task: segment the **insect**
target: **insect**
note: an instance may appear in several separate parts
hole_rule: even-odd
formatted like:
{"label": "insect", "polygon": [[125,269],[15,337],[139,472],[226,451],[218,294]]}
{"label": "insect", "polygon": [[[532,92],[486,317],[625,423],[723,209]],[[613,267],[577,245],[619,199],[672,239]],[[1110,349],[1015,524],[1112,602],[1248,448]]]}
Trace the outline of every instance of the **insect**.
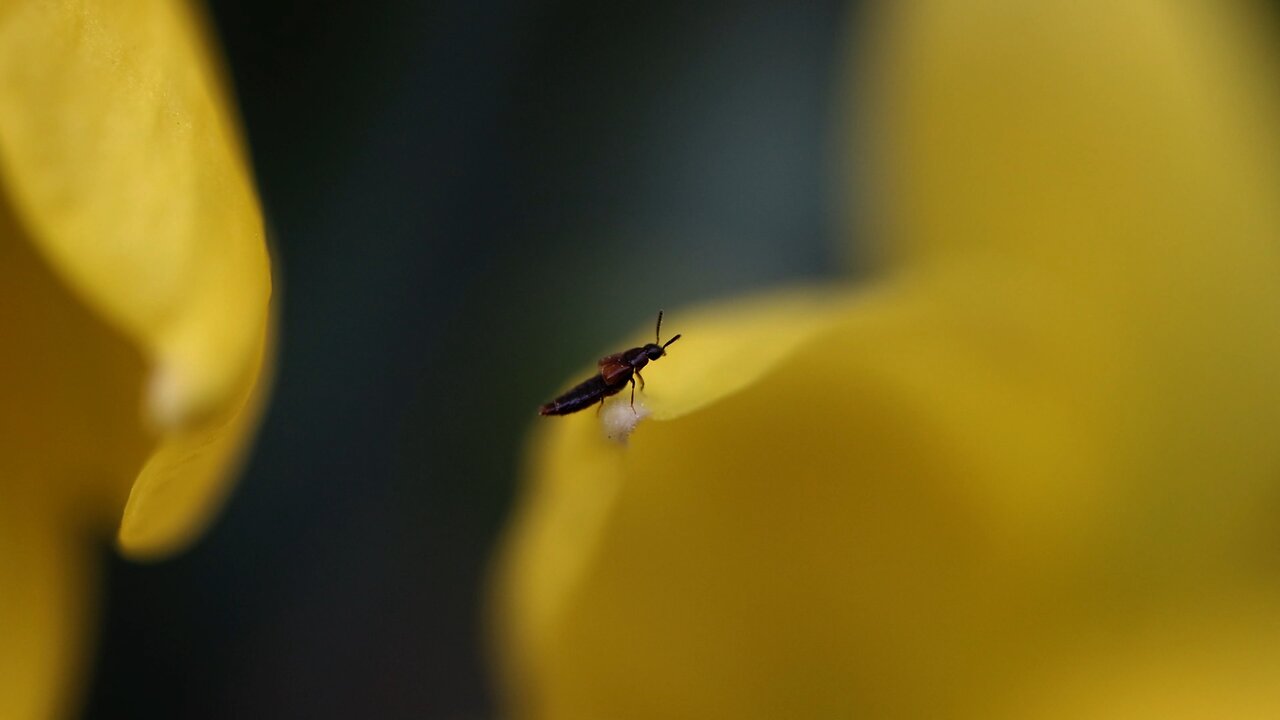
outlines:
{"label": "insect", "polygon": [[598,402],[602,406],[605,399],[619,392],[629,382],[631,386],[631,405],[634,413],[635,379],[639,378],[641,390],[644,390],[644,380],[639,371],[651,361],[655,361],[666,354],[665,349],[681,337],[679,333],[661,345],[660,332],[663,315],[659,310],[655,332],[656,342],[604,357],[598,361],[599,372],[540,408],[540,415],[567,415],[586,408]]}

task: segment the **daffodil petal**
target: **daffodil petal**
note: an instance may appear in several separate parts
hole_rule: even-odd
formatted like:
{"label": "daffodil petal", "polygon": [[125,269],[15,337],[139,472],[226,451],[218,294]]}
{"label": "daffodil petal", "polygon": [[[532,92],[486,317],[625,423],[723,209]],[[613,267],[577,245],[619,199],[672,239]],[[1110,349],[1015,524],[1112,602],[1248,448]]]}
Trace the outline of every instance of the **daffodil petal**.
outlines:
{"label": "daffodil petal", "polygon": [[[935,653],[957,653],[969,643],[991,644],[1008,638],[988,638],[1007,606],[994,601],[980,613],[969,602],[950,608],[940,600],[960,595],[997,598],[1011,588],[967,576],[963,562],[983,562],[995,539],[978,528],[992,511],[949,481],[949,469],[980,464],[947,433],[931,434],[931,390],[948,383],[895,369],[903,360],[945,367],[954,357],[936,352],[949,341],[929,312],[888,290],[834,303],[845,310],[745,388],[676,419],[643,425],[625,447],[603,441],[589,424],[549,426],[535,435],[530,502],[517,521],[499,590],[509,683],[525,716],[540,718],[639,717],[830,717],[873,708],[895,696],[907,697],[922,717],[983,688],[940,667],[927,676],[911,672],[912,663],[930,664]],[[763,339],[805,318],[780,315],[758,330]],[[903,623],[929,621],[908,644],[896,633]],[[706,366],[709,354],[691,346],[686,362]],[[916,682],[935,688],[930,694],[911,693]]]}
{"label": "daffodil petal", "polygon": [[122,552],[135,558],[159,557],[186,546],[203,532],[221,507],[232,487],[227,478],[239,468],[263,409],[273,360],[270,332],[265,331],[250,378],[224,411],[193,429],[168,434],[137,477],[124,511],[116,541]]}
{"label": "daffodil petal", "polygon": [[[1152,690],[1142,668],[1174,677],[1224,654],[1229,667],[1265,657],[1265,642],[1232,624],[1240,617],[1280,617],[1280,603],[1258,604],[1269,583],[1268,504],[1276,464],[1264,457],[1205,476],[1180,453],[1164,459],[1111,447],[1126,422],[1124,387],[1101,375],[1097,398],[1074,398],[1051,365],[1036,373],[1034,337],[1011,357],[992,357],[977,339],[1009,328],[973,327],[911,286],[866,297],[743,390],[671,421],[645,423],[625,446],[603,440],[591,423],[545,425],[533,437],[530,496],[515,525],[497,591],[506,680],[522,716],[538,718],[831,717],[851,713],[921,717],[1060,717],[1063,708],[1086,707],[1116,713]],[[1270,708],[1267,674],[1218,674],[1232,683],[1203,689],[1202,696]],[[1195,637],[1219,636],[1217,643],[1193,645],[1183,635],[1150,635],[1149,616],[1175,624],[1213,613]],[[1235,417],[1225,434],[1249,433],[1258,416]],[[1127,682],[1098,688],[1115,671]],[[1128,655],[1134,664],[1117,668],[1112,658]],[[1217,453],[1210,440],[1198,451]]]}
{"label": "daffodil petal", "polygon": [[143,359],[135,347],[76,300],[26,240],[0,194],[0,286],[5,292],[0,306],[0,634],[0,717],[27,720],[70,716],[76,710],[98,584],[91,543],[113,526],[138,468],[153,448],[154,439],[139,426],[137,403],[145,372]]}
{"label": "daffodil petal", "polygon": [[[831,694],[830,677],[849,677],[872,662],[873,652],[860,662],[844,640],[843,622],[859,622],[855,600],[860,580],[847,570],[870,552],[858,538],[877,537],[876,552],[889,556],[903,544],[908,552],[930,543],[912,535],[919,481],[908,490],[887,476],[875,484],[842,477],[839,469],[857,456],[864,468],[894,469],[892,462],[872,463],[874,458],[892,458],[900,449],[885,403],[852,398],[845,383],[824,383],[813,367],[797,367],[796,356],[838,365],[842,357],[815,349],[829,345],[829,332],[814,338],[746,389],[678,419],[642,427],[625,449],[610,447],[612,463],[600,462],[589,428],[552,427],[548,454],[537,456],[533,474],[537,503],[528,507],[517,533],[512,582],[501,596],[511,600],[515,682],[528,718],[840,716],[841,694]],[[612,490],[614,501],[591,512],[567,512],[576,498],[599,494],[601,486]],[[884,582],[861,593],[868,605],[899,588]],[[547,561],[553,554],[583,556],[570,573]],[[876,507],[883,517],[873,520],[850,511],[860,505]],[[796,698],[797,704],[770,704],[761,692]],[[898,497],[895,514],[873,499]],[[796,406],[821,421],[796,421]],[[774,616],[793,603],[798,611],[793,617]],[[702,362],[699,350],[686,348],[690,363]],[[933,459],[922,447],[907,458]],[[910,479],[914,463],[896,468]],[[598,529],[587,538],[580,534],[584,524]],[[898,534],[897,544],[876,533]],[[545,600],[553,582],[560,592]]]}
{"label": "daffodil petal", "polygon": [[[839,320],[841,310],[851,302],[847,293],[832,289],[786,289],[730,306],[714,305],[667,315],[667,333],[681,333],[682,339],[670,347],[668,355],[646,370],[651,379],[637,401],[647,410],[640,423],[669,421],[731,397],[757,380],[805,342]],[[549,473],[538,490],[537,511],[527,511],[524,516],[529,521],[513,534],[524,537],[507,562],[524,603],[509,610],[528,616],[509,627],[545,627],[543,618],[561,604],[561,596],[573,587],[597,544],[595,535],[606,522],[618,485],[607,478],[619,474],[622,448],[599,429],[602,419],[590,411],[542,421],[531,446],[539,451],[534,468],[575,466],[601,481],[585,484],[560,482]],[[630,345],[643,345],[653,338],[640,329],[630,338]],[[568,542],[562,533],[570,533],[574,538]],[[546,512],[550,517],[533,519]]]}
{"label": "daffodil petal", "polygon": [[[988,363],[987,380],[1002,380],[1033,371],[1058,393],[1053,405],[1020,409],[1015,397],[1005,412],[1059,412],[1084,413],[1106,449],[1101,479],[1164,498],[1161,541],[1180,523],[1203,523],[1199,531],[1231,534],[1221,512],[1242,512],[1268,490],[1277,458],[1273,437],[1280,424],[1280,284],[1280,158],[1275,55],[1266,45],[1267,20],[1252,2],[1103,2],[1022,4],[1005,0],[930,0],[886,8],[878,28],[883,39],[876,96],[883,157],[886,214],[921,299],[929,298],[954,330],[954,348],[968,344]],[[951,427],[982,428],[938,402]],[[1212,501],[1204,484],[1209,477],[1232,478],[1236,484],[1220,485]],[[956,387],[972,387],[982,376],[960,377]],[[1127,471],[1124,483],[1109,476]]]}
{"label": "daffodil petal", "polygon": [[[885,3],[873,13],[874,61],[870,63],[872,95],[859,97],[875,133],[870,144],[881,162],[872,186],[876,211],[899,254],[914,264],[1003,260],[1012,265],[1025,261],[1051,268],[1067,280],[1119,282],[1130,272],[1218,273],[1218,265],[1278,252],[1267,233],[1276,223],[1275,179],[1280,142],[1273,125],[1278,114],[1275,52],[1270,19],[1256,1],[1147,0],[1023,3],[1000,0]],[[1224,257],[1210,240],[1223,235],[1235,239]],[[1094,253],[1103,253],[1111,263],[1098,268]]]}
{"label": "daffodil petal", "polygon": [[0,620],[5,639],[0,645],[0,714],[12,720],[40,720],[69,716],[78,709],[89,626],[98,582],[83,538],[69,531],[56,508],[8,489],[0,510]]}
{"label": "daffodil petal", "polygon": [[1130,720],[1140,718],[1184,720],[1227,717],[1245,720],[1263,720],[1280,716],[1280,695],[1273,680],[1280,669],[1280,655],[1276,633],[1264,630],[1278,626],[1275,602],[1254,602],[1241,598],[1239,603],[1194,609],[1175,616],[1153,616],[1123,643],[1106,646],[1097,643],[1080,653],[1066,654],[1040,672],[1040,682],[1022,697],[1028,701],[1017,717],[1051,720],[1086,718],[1101,720]]}
{"label": "daffodil petal", "polygon": [[270,273],[261,213],[220,71],[208,50],[198,12],[186,3],[85,2],[18,2],[0,9],[0,180],[26,237],[83,303],[140,349],[150,375],[139,391],[134,425],[150,429],[158,439],[150,459],[139,466],[118,535],[121,549],[135,556],[152,556],[175,550],[201,530],[227,493],[227,479],[260,412],[269,339]]}
{"label": "daffodil petal", "polygon": [[262,218],[220,72],[208,50],[196,11],[187,3],[155,3],[144,0],[81,0],[71,3],[13,2],[0,9],[0,179],[32,241],[88,305],[134,340],[168,379],[161,395],[147,401],[154,420],[166,428],[198,423],[233,402],[257,361],[266,324],[270,281]]}
{"label": "daffodil petal", "polygon": [[34,485],[57,506],[70,508],[75,515],[56,518],[71,532],[105,528],[115,521],[139,468],[155,447],[155,438],[140,424],[138,402],[146,372],[145,361],[138,349],[70,294],[62,281],[26,239],[4,200],[0,195],[0,287],[4,287],[5,301],[0,304],[0,494],[26,498],[25,486]]}
{"label": "daffodil petal", "polygon": [[[713,353],[690,343],[648,394],[654,413],[624,445],[604,441],[588,422],[542,425],[534,436],[528,500],[517,517],[497,592],[506,677],[518,715],[531,718],[874,717],[1177,717],[1228,707],[1262,717],[1278,703],[1270,672],[1277,658],[1274,538],[1280,434],[1280,214],[1272,72],[1244,4],[1159,2],[1022,3],[1009,0],[928,0],[894,5],[880,16],[879,143],[887,162],[883,198],[899,264],[874,294],[853,299],[744,383],[706,403],[696,395],[716,364],[762,342],[750,332],[732,352]],[[1171,684],[1181,702],[1146,705]],[[694,393],[686,411],[663,391]]]}

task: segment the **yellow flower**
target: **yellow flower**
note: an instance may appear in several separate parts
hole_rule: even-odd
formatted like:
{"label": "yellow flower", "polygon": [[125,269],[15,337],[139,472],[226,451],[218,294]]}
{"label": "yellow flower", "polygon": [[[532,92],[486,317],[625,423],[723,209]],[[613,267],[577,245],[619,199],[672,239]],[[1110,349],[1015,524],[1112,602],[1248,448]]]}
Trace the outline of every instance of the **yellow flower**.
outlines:
{"label": "yellow flower", "polygon": [[45,718],[73,711],[96,589],[93,540],[114,535],[120,551],[133,558],[156,557],[182,548],[204,528],[229,490],[228,478],[258,415],[268,350],[270,277],[262,217],[223,78],[207,44],[202,20],[186,3],[111,0],[52,2],[6,2],[0,12],[0,384],[0,717]]}
{"label": "yellow flower", "polygon": [[1276,68],[1256,5],[1218,0],[922,0],[884,4],[868,21],[871,58],[859,102],[870,116],[874,198],[887,259],[879,280],[859,289],[802,290],[666,316],[667,326],[684,337],[647,375],[646,413],[625,442],[607,438],[593,412],[539,422],[531,441],[528,484],[499,571],[496,600],[502,676],[516,716],[562,720],[598,718],[993,718],[1280,717],[1280,535],[1280,153],[1277,146]]}

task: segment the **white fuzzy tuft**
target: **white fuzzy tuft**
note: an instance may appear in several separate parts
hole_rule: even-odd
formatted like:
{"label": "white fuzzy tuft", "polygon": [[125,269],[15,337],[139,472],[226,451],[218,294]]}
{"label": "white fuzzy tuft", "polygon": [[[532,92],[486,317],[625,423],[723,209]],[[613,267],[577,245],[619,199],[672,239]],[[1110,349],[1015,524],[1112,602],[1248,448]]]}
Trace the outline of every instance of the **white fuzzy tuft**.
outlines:
{"label": "white fuzzy tuft", "polygon": [[175,362],[162,362],[152,370],[145,385],[143,402],[144,418],[155,431],[170,430],[181,427],[187,419],[188,410],[187,384]]}
{"label": "white fuzzy tuft", "polygon": [[606,438],[622,444],[626,443],[630,435],[644,418],[650,413],[644,405],[641,396],[637,395],[633,411],[629,396],[621,399],[614,398],[606,402],[600,413],[601,428]]}

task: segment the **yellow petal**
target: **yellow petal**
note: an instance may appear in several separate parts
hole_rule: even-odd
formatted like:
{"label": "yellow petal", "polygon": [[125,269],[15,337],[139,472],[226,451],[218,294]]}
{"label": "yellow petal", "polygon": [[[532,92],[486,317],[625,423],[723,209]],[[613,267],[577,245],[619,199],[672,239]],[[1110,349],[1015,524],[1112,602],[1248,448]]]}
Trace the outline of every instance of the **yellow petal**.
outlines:
{"label": "yellow petal", "polygon": [[27,243],[31,242],[82,302],[141,351],[149,375],[134,405],[161,437],[153,455],[138,477],[120,533],[121,548],[134,555],[163,553],[178,547],[205,523],[225,493],[225,478],[260,404],[250,399],[259,387],[268,336],[270,276],[261,214],[220,72],[206,46],[201,23],[189,4],[85,0],[64,3],[14,2],[0,8],[0,181]]}
{"label": "yellow petal", "polygon": [[85,539],[69,532],[58,520],[57,509],[7,488],[5,502],[0,504],[0,588],[0,625],[4,630],[4,642],[0,644],[0,715],[13,720],[38,720],[70,716],[78,707],[83,673],[87,668],[83,648],[91,620],[97,582]]}
{"label": "yellow petal", "polygon": [[265,329],[252,372],[253,382],[243,385],[232,400],[219,414],[190,430],[181,429],[168,434],[137,477],[124,512],[117,539],[121,550],[135,558],[154,557],[184,547],[201,534],[221,506],[231,488],[230,478],[239,468],[253,432],[257,427],[268,389],[264,378],[271,376],[272,352],[269,330]]}
{"label": "yellow petal", "polygon": [[[882,6],[876,16],[873,94],[862,103],[876,130],[872,144],[882,162],[873,186],[895,247],[917,263],[963,261],[980,254],[1053,263],[1062,274],[1126,272],[1175,249],[1166,264],[1188,262],[1187,252],[1213,255],[1214,243],[1187,241],[1233,235],[1240,253],[1271,249],[1246,243],[1275,221],[1276,96],[1274,40],[1267,32],[1270,21],[1254,2],[1140,0],[1018,4],[1005,0],[927,1]],[[1123,266],[1092,268],[1080,247],[1108,249]]]}
{"label": "yellow petal", "polygon": [[[602,431],[594,412],[588,411],[544,422],[535,435],[536,469],[572,467],[580,471],[568,474],[545,472],[533,502],[539,510],[526,513],[529,523],[518,532],[523,538],[510,565],[521,603],[509,609],[522,617],[511,629],[515,632],[545,626],[548,614],[555,612],[590,560],[620,486],[615,479],[626,453]],[[729,308],[709,308],[702,311],[672,313],[667,316],[667,328],[684,336],[646,373],[652,380],[637,402],[659,420],[676,419],[726,399],[751,386],[804,343],[831,326],[848,302],[836,291],[792,290],[773,294]],[[631,340],[632,345],[651,341],[649,332],[638,330]],[[629,403],[624,393],[609,402],[622,407]],[[594,479],[580,483],[582,475]]]}
{"label": "yellow petal", "polygon": [[65,716],[75,708],[90,634],[87,624],[98,592],[90,544],[115,522],[129,487],[155,442],[139,423],[138,403],[146,370],[140,352],[73,298],[24,238],[0,195],[0,286],[5,294],[0,305],[0,589],[0,717],[36,720]]}
{"label": "yellow petal", "polygon": [[[533,718],[878,717],[1212,717],[1224,707],[1247,717],[1268,717],[1280,703],[1272,678],[1280,660],[1273,535],[1280,474],[1280,261],[1274,107],[1254,22],[1235,4],[1157,2],[1022,3],[1009,0],[930,0],[893,6],[878,18],[878,141],[886,166],[881,187],[898,262],[876,291],[823,302],[818,310],[751,311],[766,322],[676,328],[686,336],[648,375],[653,412],[622,445],[605,440],[590,417],[540,424],[532,440],[529,486],[510,538],[496,594],[505,676],[517,714]],[[795,325],[813,328],[727,391],[713,379],[726,361]]]}
{"label": "yellow petal", "polygon": [[31,238],[87,303],[136,341],[156,365],[173,378],[151,402],[156,418],[169,426],[216,412],[237,395],[260,355],[270,281],[261,214],[219,72],[207,50],[197,17],[188,3],[154,3],[143,0],[7,3],[0,15],[0,178]]}

